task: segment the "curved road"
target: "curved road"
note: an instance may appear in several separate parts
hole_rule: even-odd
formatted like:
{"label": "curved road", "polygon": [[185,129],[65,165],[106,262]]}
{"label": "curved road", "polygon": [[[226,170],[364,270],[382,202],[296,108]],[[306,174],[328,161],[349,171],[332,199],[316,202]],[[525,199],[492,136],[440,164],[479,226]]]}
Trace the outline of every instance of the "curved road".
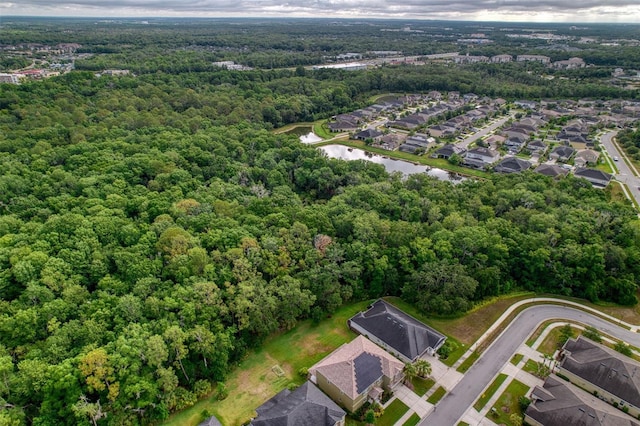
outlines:
{"label": "curved road", "polygon": [[484,389],[503,368],[519,347],[537,327],[541,322],[552,319],[557,319],[577,322],[595,327],[603,333],[614,337],[636,346],[640,346],[640,335],[618,326],[601,318],[577,309],[555,305],[538,305],[523,310],[511,323],[505,330],[483,353],[479,359],[464,375],[461,381],[437,404],[437,408],[421,421],[419,425],[448,426],[455,426],[464,413],[474,402]]}

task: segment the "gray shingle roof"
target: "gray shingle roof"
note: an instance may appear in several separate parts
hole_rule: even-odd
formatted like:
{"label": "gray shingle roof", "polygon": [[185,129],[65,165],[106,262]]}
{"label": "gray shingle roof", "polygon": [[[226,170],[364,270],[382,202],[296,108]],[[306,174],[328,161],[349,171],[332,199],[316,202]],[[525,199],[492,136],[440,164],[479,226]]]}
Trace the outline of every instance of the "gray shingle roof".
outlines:
{"label": "gray shingle roof", "polygon": [[446,337],[395,307],[381,299],[372,304],[367,311],[358,313],[350,319],[350,323],[355,323],[370,335],[380,340],[410,360],[414,360],[424,353],[429,348],[436,350],[443,344]]}
{"label": "gray shingle roof", "polygon": [[251,422],[251,426],[332,426],[344,418],[346,413],[324,393],[312,383],[308,381],[292,392],[285,389],[256,409],[258,416]]}
{"label": "gray shingle roof", "polygon": [[532,402],[526,410],[526,415],[532,419],[546,426],[571,426],[575,425],[590,426],[640,426],[634,419],[588,393],[561,381],[551,376],[545,382],[543,387],[536,386],[532,392]]}
{"label": "gray shingle roof", "polygon": [[564,357],[560,364],[561,368],[566,370],[594,385],[637,407],[640,407],[640,363],[613,350],[584,338],[580,337],[575,340],[570,338],[563,347]]}

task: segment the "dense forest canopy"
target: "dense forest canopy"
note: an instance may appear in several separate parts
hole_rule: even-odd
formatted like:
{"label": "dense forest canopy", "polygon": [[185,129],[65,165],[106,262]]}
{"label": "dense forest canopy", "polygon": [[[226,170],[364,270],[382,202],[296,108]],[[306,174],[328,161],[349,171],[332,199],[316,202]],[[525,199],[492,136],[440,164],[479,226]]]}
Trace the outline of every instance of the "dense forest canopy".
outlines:
{"label": "dense forest canopy", "polygon": [[387,295],[400,295],[428,314],[458,315],[483,298],[522,289],[628,304],[636,303],[637,278],[640,274],[640,224],[631,206],[610,201],[607,193],[571,176],[558,182],[532,172],[452,184],[421,175],[388,175],[381,166],[362,161],[346,162],[327,158],[319,150],[300,144],[294,136],[270,134],[269,129],[280,124],[329,116],[364,103],[368,95],[384,91],[473,90],[480,94],[581,96],[590,90],[602,97],[625,94],[605,85],[575,87],[566,82],[549,83],[513,66],[476,69],[388,67],[368,72],[237,71],[182,68],[173,60],[188,53],[152,57],[153,68],[139,76],[97,77],[92,72],[74,72],[44,81],[0,86],[0,423],[14,425],[151,424],[191,404],[211,390],[212,382],[223,381],[230,366],[274,331],[293,327],[300,318],[322,319],[344,303]]}

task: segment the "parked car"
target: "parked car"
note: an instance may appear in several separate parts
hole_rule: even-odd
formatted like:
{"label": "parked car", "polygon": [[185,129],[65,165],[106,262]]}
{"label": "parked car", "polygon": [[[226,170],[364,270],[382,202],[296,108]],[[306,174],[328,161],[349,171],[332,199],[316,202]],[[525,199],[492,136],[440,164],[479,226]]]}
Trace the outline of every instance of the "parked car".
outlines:
{"label": "parked car", "polygon": [[619,161],[619,158],[616,156],[614,156],[613,159],[615,161]]}

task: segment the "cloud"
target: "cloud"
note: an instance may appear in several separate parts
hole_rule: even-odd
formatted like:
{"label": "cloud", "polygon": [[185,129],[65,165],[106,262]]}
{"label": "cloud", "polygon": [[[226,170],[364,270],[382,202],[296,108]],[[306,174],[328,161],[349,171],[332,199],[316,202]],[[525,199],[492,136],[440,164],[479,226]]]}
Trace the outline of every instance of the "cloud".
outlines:
{"label": "cloud", "polygon": [[81,0],[53,2],[49,0],[21,0],[20,3],[4,3],[0,5],[0,14],[5,15],[76,16],[220,16],[242,16],[257,17],[261,16],[342,17],[414,18],[441,19],[489,19],[514,21],[521,20],[530,21],[532,16],[547,17],[554,21],[597,22],[604,17],[612,22],[640,22],[640,6],[637,0],[402,0],[291,0],[284,2],[275,0]]}

